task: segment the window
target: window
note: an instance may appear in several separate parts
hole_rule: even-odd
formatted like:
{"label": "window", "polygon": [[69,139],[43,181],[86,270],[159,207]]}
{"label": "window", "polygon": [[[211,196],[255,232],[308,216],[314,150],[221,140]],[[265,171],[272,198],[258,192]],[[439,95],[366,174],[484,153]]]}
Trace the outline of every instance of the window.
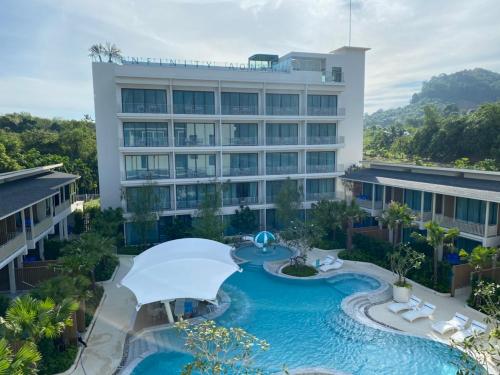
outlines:
{"label": "window", "polygon": [[334,199],[335,197],[335,179],[308,179],[306,182],[306,190],[307,200]]}
{"label": "window", "polygon": [[266,123],[266,145],[294,145],[298,144],[298,124],[294,123]]}
{"label": "window", "polygon": [[[266,199],[267,203],[274,203],[275,200],[282,188],[286,180],[278,180],[276,181],[267,181],[266,184]],[[290,180],[295,188],[298,189],[298,181],[296,180]]]}
{"label": "window", "polygon": [[266,115],[299,115],[299,95],[295,94],[266,94]]}
{"label": "window", "polygon": [[216,168],[215,155],[211,154],[178,154],[175,156],[176,174],[177,179],[178,178],[211,177],[215,176]]}
{"label": "window", "polygon": [[223,154],[223,176],[243,176],[258,175],[258,153],[232,153],[230,154]]}
{"label": "window", "polygon": [[307,140],[308,144],[333,144],[337,143],[336,136],[336,123],[307,123]]}
{"label": "window", "polygon": [[249,115],[258,114],[258,93],[248,93],[226,92],[221,92],[221,104],[222,114],[226,115],[230,114],[243,115]]}
{"label": "window", "polygon": [[211,123],[175,123],[174,125],[175,145],[180,147],[197,146],[211,146],[215,145],[215,124]]}
{"label": "window", "polygon": [[[153,200],[152,204],[156,205],[154,209],[158,211],[167,210],[171,208],[170,199],[170,186],[153,186],[152,189]],[[126,194],[127,210],[131,213],[134,209],[134,203],[140,199],[144,199],[145,195],[143,191],[144,187],[130,187],[126,189]]]}
{"label": "window", "polygon": [[214,93],[209,91],[191,91],[175,90],[173,93],[173,97],[174,113],[181,114],[215,114]]}
{"label": "window", "polygon": [[128,122],[123,124],[124,147],[164,147],[168,146],[168,123],[146,122]]}
{"label": "window", "polygon": [[[456,197],[456,210],[455,219],[482,224],[486,223],[485,222],[486,208],[486,203],[487,202],[473,199],[464,198]],[[493,204],[490,203],[490,212],[496,210],[492,210]],[[490,218],[491,220],[491,213]]]}
{"label": "window", "polygon": [[122,112],[127,113],[167,113],[166,96],[166,91],[157,89],[134,89],[124,88],[121,90],[122,98]]}
{"label": "window", "polygon": [[311,116],[337,116],[337,95],[308,95],[307,110],[307,114]]}
{"label": "window", "polygon": [[307,152],[307,173],[324,173],[335,172],[336,168],[335,161],[335,152],[326,151],[322,152]]}
{"label": "window", "polygon": [[178,209],[198,208],[203,201],[206,194],[215,192],[215,186],[212,184],[200,184],[196,185],[176,185],[176,204]]}
{"label": "window", "polygon": [[342,82],[344,81],[343,78],[342,68],[340,67],[332,67],[332,78],[333,82]]}
{"label": "window", "polygon": [[222,145],[236,145],[249,146],[258,144],[258,125],[255,123],[223,123],[221,133],[222,131]]}
{"label": "window", "polygon": [[294,152],[273,152],[266,154],[266,170],[267,174],[271,175],[290,174],[294,174],[298,173],[298,154]]}
{"label": "window", "polygon": [[229,183],[226,188],[223,192],[223,204],[227,206],[233,205],[237,205],[254,204],[258,202],[258,182],[244,182],[242,183]]}
{"label": "window", "polygon": [[169,179],[169,155],[125,155],[126,180],[145,179]]}

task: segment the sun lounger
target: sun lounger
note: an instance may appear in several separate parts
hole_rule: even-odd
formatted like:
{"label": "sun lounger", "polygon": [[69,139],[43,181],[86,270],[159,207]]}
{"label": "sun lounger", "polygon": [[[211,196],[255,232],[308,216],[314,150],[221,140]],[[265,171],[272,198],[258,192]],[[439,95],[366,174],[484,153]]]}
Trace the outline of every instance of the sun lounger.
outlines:
{"label": "sun lounger", "polygon": [[406,312],[401,315],[404,319],[410,322],[412,322],[417,319],[424,318],[430,318],[430,317],[434,312],[436,308],[435,306],[427,302],[425,302],[422,306],[416,309],[412,310]]}
{"label": "sun lounger", "polygon": [[433,324],[432,325],[432,329],[436,332],[440,333],[442,335],[450,331],[463,330],[465,326],[468,322],[469,318],[457,312],[453,317],[453,318],[447,321],[439,321]]}
{"label": "sun lounger", "polygon": [[325,272],[332,270],[339,269],[343,266],[344,261],[340,259],[336,259],[336,260],[329,264],[324,264],[321,266],[319,268],[320,271]]}
{"label": "sun lounger", "polygon": [[388,305],[388,309],[392,312],[397,314],[398,313],[404,311],[416,309],[421,303],[423,301],[414,295],[412,295],[409,300],[410,301],[402,303],[394,302]]}
{"label": "sun lounger", "polygon": [[461,330],[453,334],[450,338],[454,341],[459,342],[463,342],[465,339],[474,335],[478,335],[483,333],[486,332],[487,328],[486,324],[473,320],[469,328],[465,329],[466,330]]}

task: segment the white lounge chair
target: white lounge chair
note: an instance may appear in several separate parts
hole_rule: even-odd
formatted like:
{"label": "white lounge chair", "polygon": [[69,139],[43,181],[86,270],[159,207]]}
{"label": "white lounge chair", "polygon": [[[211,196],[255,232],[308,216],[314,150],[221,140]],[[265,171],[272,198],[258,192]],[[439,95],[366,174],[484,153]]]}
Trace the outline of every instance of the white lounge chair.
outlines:
{"label": "white lounge chair", "polygon": [[457,312],[453,317],[453,318],[447,321],[439,321],[435,323],[431,326],[434,331],[439,333],[442,335],[450,331],[463,330],[466,324],[468,323],[469,319],[468,317]]}
{"label": "white lounge chair", "polygon": [[344,261],[340,259],[337,259],[332,262],[333,263],[328,264],[324,264],[318,268],[322,272],[326,272],[331,270],[340,269],[343,265]]}
{"label": "white lounge chair", "polygon": [[398,313],[403,311],[416,309],[421,303],[423,301],[414,295],[412,295],[409,300],[410,301],[402,303],[396,302],[394,302],[388,305],[388,309],[392,312],[397,314]]}
{"label": "white lounge chair", "polygon": [[466,338],[486,332],[487,328],[487,325],[483,323],[473,320],[471,323],[470,327],[464,330],[461,330],[453,334],[450,338],[454,341],[459,342],[463,342]]}
{"label": "white lounge chair", "polygon": [[416,309],[412,310],[406,312],[401,315],[404,319],[410,322],[412,322],[417,319],[424,318],[430,318],[436,309],[436,307],[428,302],[424,302],[423,306],[420,307]]}

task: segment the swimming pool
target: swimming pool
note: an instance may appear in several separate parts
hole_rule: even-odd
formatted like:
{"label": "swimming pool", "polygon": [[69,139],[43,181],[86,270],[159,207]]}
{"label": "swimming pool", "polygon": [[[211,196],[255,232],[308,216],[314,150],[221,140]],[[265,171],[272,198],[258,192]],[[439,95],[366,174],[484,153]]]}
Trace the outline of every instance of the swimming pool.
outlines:
{"label": "swimming pool", "polygon": [[270,245],[264,250],[253,245],[249,245],[238,248],[235,252],[235,255],[239,258],[246,260],[255,265],[261,265],[265,262],[272,261],[282,260],[290,258],[295,253],[290,249],[280,245]]}
{"label": "swimming pool", "polygon": [[[234,274],[223,286],[232,299],[231,307],[217,320],[219,324],[244,328],[250,333],[268,341],[270,345],[269,351],[258,354],[255,364],[270,373],[282,370],[284,364],[290,369],[318,367],[356,374],[456,374],[456,368],[449,362],[458,355],[445,345],[429,340],[382,331],[368,327],[353,320],[343,312],[340,306],[342,299],[355,292],[373,290],[379,287],[378,281],[370,277],[354,274],[341,274],[330,279],[314,280],[289,280],[270,275],[259,266],[251,265],[244,266],[244,272]],[[166,342],[165,351],[146,357],[134,370],[133,375],[178,374],[183,365],[189,361],[189,355],[182,353],[182,343],[176,332],[171,329],[154,333],[157,341]]]}

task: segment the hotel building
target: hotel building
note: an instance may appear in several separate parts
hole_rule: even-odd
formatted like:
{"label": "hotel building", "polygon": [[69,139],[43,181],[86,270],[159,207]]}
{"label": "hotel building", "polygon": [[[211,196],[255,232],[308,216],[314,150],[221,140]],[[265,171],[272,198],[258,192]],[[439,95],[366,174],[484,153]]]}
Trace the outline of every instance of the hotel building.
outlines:
{"label": "hotel building", "polygon": [[[254,211],[261,228],[276,226],[274,200],[284,180],[289,178],[303,190],[303,208],[308,209],[312,203],[324,198],[332,199],[343,190],[339,178],[347,167],[362,160],[365,58],[366,48],[343,47],[328,53],[313,53],[291,52],[281,57],[274,55],[254,55],[244,64],[219,64],[208,61],[183,61],[167,59],[124,59],[119,63],[94,62],[92,66],[94,91],[101,207],[123,207],[126,218],[130,216],[128,201],[134,197],[134,190],[152,180],[160,198],[157,227],[151,238],[156,242],[165,240],[165,229],[172,221],[174,216],[188,218],[195,214],[206,192],[214,188],[215,181],[225,183],[222,200],[222,213],[227,221],[240,205],[247,205]],[[133,225],[130,221],[125,227],[127,244],[136,242]]]}

